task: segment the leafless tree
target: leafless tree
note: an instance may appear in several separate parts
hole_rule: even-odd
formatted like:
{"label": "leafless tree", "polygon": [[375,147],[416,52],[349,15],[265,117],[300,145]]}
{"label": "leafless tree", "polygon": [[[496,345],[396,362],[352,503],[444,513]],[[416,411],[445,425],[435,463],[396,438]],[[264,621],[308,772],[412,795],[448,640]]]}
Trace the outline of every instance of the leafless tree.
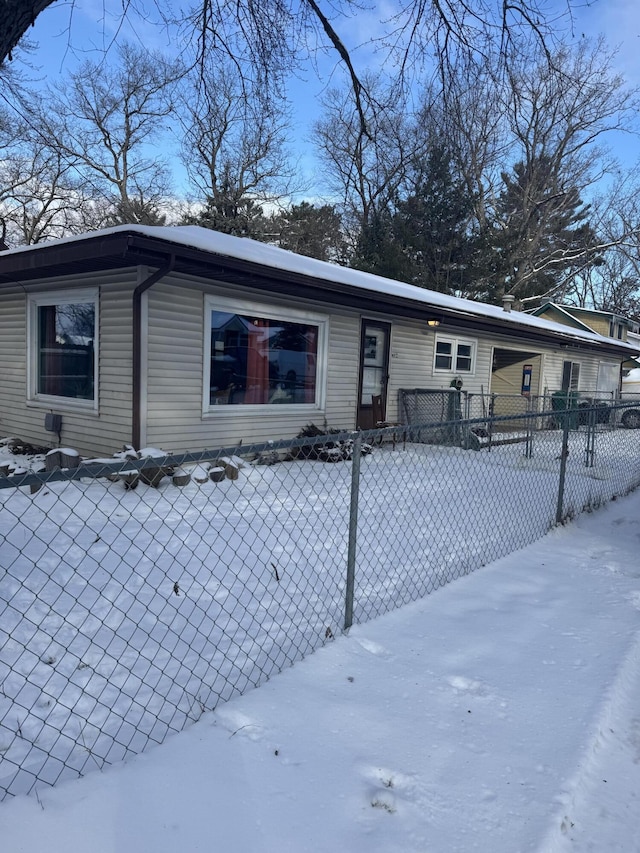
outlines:
{"label": "leafless tree", "polygon": [[317,144],[317,152],[325,168],[324,177],[330,191],[341,200],[348,224],[360,228],[371,223],[375,216],[388,208],[406,180],[412,162],[423,148],[424,142],[409,111],[407,103],[400,96],[397,88],[387,86],[380,80],[366,75],[365,80],[366,95],[364,117],[368,133],[362,134],[359,114],[348,88],[329,90],[323,98],[324,114],[314,127],[314,138]]}
{"label": "leafless tree", "polygon": [[182,159],[197,200],[206,205],[211,226],[234,231],[243,210],[258,211],[261,205],[268,202],[274,203],[292,191],[293,170],[285,144],[288,120],[285,108],[263,98],[259,86],[251,87],[237,75],[235,68],[229,62],[196,75],[192,74],[184,83],[179,114],[182,131]]}
{"label": "leafless tree", "polygon": [[637,175],[639,171],[635,168],[621,175],[601,195],[595,198],[593,205],[597,223],[597,230],[602,240],[601,263],[597,265],[586,265],[582,275],[574,277],[566,294],[567,301],[576,305],[611,311],[640,319],[640,187]]}
{"label": "leafless tree", "polygon": [[[281,75],[318,51],[333,51],[350,78],[356,109],[364,126],[364,109],[361,99],[362,85],[353,54],[340,29],[349,18],[368,16],[368,23],[375,23],[373,38],[402,74],[426,57],[430,62],[435,58],[441,71],[445,74],[451,58],[461,53],[472,54],[482,53],[490,44],[497,45],[501,55],[506,57],[512,44],[532,38],[545,46],[561,26],[570,24],[572,0],[564,0],[559,12],[551,14],[544,0],[411,0],[389,15],[387,8],[364,9],[358,0],[338,0],[326,8],[317,0],[280,0],[228,3],[223,0],[198,0],[194,7],[175,6],[170,0],[154,0],[158,20],[183,26],[183,34],[192,38],[200,61],[204,67],[208,58],[224,56],[238,63],[238,71],[250,65],[265,87],[275,93]],[[8,56],[29,27],[53,0],[5,0],[7,25],[0,34],[0,63]],[[149,9],[142,9],[141,0],[125,0],[110,11],[123,17],[141,11],[149,19]]]}
{"label": "leafless tree", "polygon": [[4,240],[11,245],[36,243],[49,238],[61,236],[71,230],[75,213],[82,204],[83,191],[82,182],[67,159],[49,146],[48,141],[26,118],[25,93],[19,85],[13,85],[12,93],[17,109],[0,109],[0,221]]}
{"label": "leafless tree", "polygon": [[86,62],[46,96],[31,115],[32,123],[40,128],[41,136],[56,153],[73,167],[91,189],[95,198],[110,200],[104,213],[111,222],[145,221],[159,205],[168,188],[168,169],[164,159],[156,155],[150,147],[172,110],[171,87],[182,75],[181,65],[127,44],[118,49],[120,64],[113,69],[94,62]]}
{"label": "leafless tree", "polygon": [[29,147],[25,146],[10,159],[5,160],[0,168],[0,219],[4,223],[9,242],[13,244],[31,244],[66,235],[77,230],[81,220],[77,215],[85,203],[82,183],[66,161],[57,153],[36,142]]}
{"label": "leafless tree", "polygon": [[589,223],[590,211],[585,199],[595,184],[613,167],[605,143],[608,132],[625,130],[631,126],[637,109],[637,93],[625,86],[623,78],[613,71],[613,56],[601,40],[594,44],[583,39],[576,47],[563,46],[552,55],[550,63],[544,55],[536,64],[515,58],[508,71],[508,85],[505,89],[505,110],[514,144],[510,151],[511,162],[503,172],[505,187],[498,205],[493,227],[501,233],[496,242],[501,248],[501,265],[497,274],[496,299],[504,292],[527,298],[541,292],[549,298],[553,289],[563,293],[571,276],[580,273],[586,264],[597,258],[603,242]]}

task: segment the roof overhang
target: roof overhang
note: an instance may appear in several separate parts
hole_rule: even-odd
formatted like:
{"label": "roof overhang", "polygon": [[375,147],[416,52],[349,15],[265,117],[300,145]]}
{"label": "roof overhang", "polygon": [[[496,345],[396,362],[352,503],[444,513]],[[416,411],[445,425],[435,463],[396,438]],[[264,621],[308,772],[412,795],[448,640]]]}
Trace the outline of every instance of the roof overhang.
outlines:
{"label": "roof overhang", "polygon": [[592,340],[577,338],[567,326],[565,331],[559,324],[535,326],[517,322],[517,312],[502,312],[489,315],[473,311],[473,305],[466,300],[450,300],[452,304],[445,306],[425,299],[425,291],[412,288],[420,298],[397,294],[381,289],[359,287],[336,276],[334,265],[315,262],[315,274],[293,269],[285,269],[245,258],[220,253],[165,238],[170,229],[162,228],[162,236],[155,236],[147,229],[136,230],[135,226],[130,229],[121,228],[85,235],[0,254],[0,289],[48,278],[138,266],[160,268],[172,261],[173,274],[183,274],[214,281],[223,281],[251,290],[313,300],[370,312],[416,319],[425,319],[437,315],[444,324],[450,324],[463,331],[482,331],[521,341],[534,341],[568,348],[594,350],[620,358],[629,358],[640,349],[598,336]]}

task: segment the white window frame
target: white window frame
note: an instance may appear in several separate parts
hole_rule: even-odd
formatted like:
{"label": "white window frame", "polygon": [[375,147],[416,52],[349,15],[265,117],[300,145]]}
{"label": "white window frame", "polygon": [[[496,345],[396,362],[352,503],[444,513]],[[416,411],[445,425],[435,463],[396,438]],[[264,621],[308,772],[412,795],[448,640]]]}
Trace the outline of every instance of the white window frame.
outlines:
{"label": "white window frame", "polygon": [[[229,417],[254,416],[258,413],[281,415],[307,413],[321,413],[325,410],[328,351],[328,337],[329,319],[328,315],[285,307],[269,305],[251,300],[244,300],[205,295],[204,300],[203,394],[202,401],[202,411],[204,416]],[[211,314],[212,310],[217,310],[240,315],[254,315],[264,319],[288,321],[315,325],[318,329],[318,342],[316,362],[316,378],[315,399],[313,403],[275,404],[211,405],[210,400],[211,341]]]}
{"label": "white window frame", "polygon": [[563,391],[572,392],[578,392],[579,390],[581,369],[581,362],[568,358],[563,360],[562,366],[561,383],[561,388],[563,383],[565,367],[565,364],[569,363],[571,365],[569,373],[569,387],[566,389],[562,388]]}
{"label": "white window frame", "polygon": [[[99,331],[100,327],[99,308],[99,288],[77,290],[54,290],[42,293],[28,295],[27,314],[27,401],[32,405],[74,411],[97,412],[99,397]],[[54,306],[61,304],[94,304],[94,395],[91,401],[64,396],[43,394],[38,392],[38,308],[45,306]]]}
{"label": "white window frame", "polygon": [[[433,364],[433,374],[445,374],[454,376],[461,374],[468,376],[475,374],[476,367],[477,345],[477,340],[464,338],[443,334],[437,334],[434,341]],[[445,342],[451,344],[451,368],[436,367],[436,359],[438,354],[437,349],[438,342]],[[471,346],[471,364],[469,370],[461,370],[456,367],[458,358],[458,348],[460,345]]]}

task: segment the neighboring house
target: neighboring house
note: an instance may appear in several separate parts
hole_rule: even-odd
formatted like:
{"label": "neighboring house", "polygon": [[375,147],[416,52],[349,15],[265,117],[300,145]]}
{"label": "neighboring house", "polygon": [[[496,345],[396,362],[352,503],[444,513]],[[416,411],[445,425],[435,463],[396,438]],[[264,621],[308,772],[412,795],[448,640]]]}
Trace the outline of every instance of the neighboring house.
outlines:
{"label": "neighboring house", "polygon": [[[623,398],[630,399],[640,402],[640,358],[634,358],[623,363],[623,373],[621,390]],[[628,331],[628,342],[637,347],[640,351],[640,332]]]}
{"label": "neighboring house", "polygon": [[0,433],[45,445],[55,440],[89,455],[113,453],[126,443],[180,452],[294,436],[308,422],[344,429],[373,426],[372,396],[382,395],[388,420],[398,419],[398,389],[447,388],[459,376],[465,391],[521,394],[524,375],[530,376],[531,395],[566,387],[588,392],[618,389],[621,363],[639,350],[623,341],[518,312],[456,298],[308,258],[256,242],[195,227],[120,226],[111,229],[0,253]]}
{"label": "neighboring house", "polygon": [[601,335],[623,341],[627,341],[629,332],[638,333],[639,325],[637,321],[613,312],[559,304],[551,302],[546,302],[538,308],[532,311],[532,315],[541,317],[577,328],[595,332]]}
{"label": "neighboring house", "polygon": [[[531,312],[534,316],[538,316],[556,322],[562,323],[578,329],[582,329],[595,332],[601,335],[630,343],[634,346],[638,344],[638,335],[640,324],[635,320],[613,312],[548,302]],[[630,369],[637,366],[636,362],[632,359],[623,365],[623,369]]]}

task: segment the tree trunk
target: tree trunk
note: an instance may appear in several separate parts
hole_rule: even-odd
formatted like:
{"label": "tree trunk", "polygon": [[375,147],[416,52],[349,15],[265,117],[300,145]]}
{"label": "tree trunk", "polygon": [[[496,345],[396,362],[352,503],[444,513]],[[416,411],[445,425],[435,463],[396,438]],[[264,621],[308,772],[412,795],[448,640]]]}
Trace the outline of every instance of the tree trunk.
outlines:
{"label": "tree trunk", "polygon": [[0,29],[0,66],[7,59],[11,60],[11,54],[13,50],[40,13],[55,0],[4,0],[3,7],[4,23]]}

